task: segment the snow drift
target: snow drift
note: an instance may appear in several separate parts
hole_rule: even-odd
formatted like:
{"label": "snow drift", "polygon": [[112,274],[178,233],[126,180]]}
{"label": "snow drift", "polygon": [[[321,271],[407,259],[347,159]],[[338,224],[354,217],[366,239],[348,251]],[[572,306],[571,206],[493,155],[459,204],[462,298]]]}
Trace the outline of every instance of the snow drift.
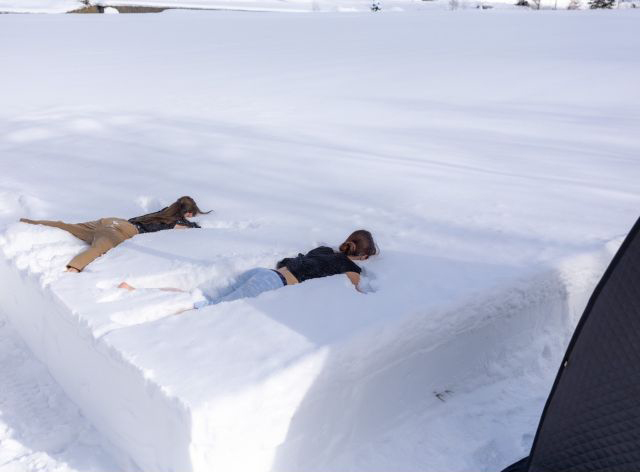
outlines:
{"label": "snow drift", "polygon": [[[344,281],[329,279],[281,290],[279,304],[271,292],[254,299],[237,301],[173,316],[170,311],[189,304],[189,296],[144,290],[131,294],[99,279],[98,274],[52,276],[50,271],[39,269],[36,261],[57,260],[63,231],[14,225],[3,239],[1,306],[37,356],[45,362],[64,389],[106,438],[128,454],[142,470],[176,471],[237,470],[267,471],[324,470],[342,465],[339,459],[380,439],[404,417],[423,414],[489,384],[507,380],[512,374],[510,368],[523,357],[521,347],[528,344],[527,358],[535,351],[542,359],[526,367],[526,375],[535,375],[549,362],[557,361],[574,322],[610,255],[609,251],[569,262],[555,271],[528,275],[507,283],[496,267],[435,258],[421,262],[442,271],[453,266],[475,285],[475,290],[462,290],[453,300],[436,308],[426,303],[407,302],[388,294],[391,304],[383,302],[377,294],[349,293],[338,301],[328,298],[331,289],[346,290]],[[136,253],[126,242],[117,256],[158,266],[152,255]],[[97,287],[78,294],[79,281],[85,287]],[[130,317],[117,310],[129,304]]]}

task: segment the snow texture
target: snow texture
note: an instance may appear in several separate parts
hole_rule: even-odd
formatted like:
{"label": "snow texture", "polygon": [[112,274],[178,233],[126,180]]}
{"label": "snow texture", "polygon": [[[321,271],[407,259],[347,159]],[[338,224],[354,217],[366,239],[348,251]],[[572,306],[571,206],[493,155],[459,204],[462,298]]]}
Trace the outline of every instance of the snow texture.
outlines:
{"label": "snow texture", "polygon": [[80,0],[0,0],[0,12],[17,13],[62,13],[74,10],[84,6]]}
{"label": "snow texture", "polygon": [[[0,307],[16,330],[81,412],[76,411],[33,358],[25,382],[46,382],[45,395],[61,400],[56,420],[86,433],[61,439],[72,458],[82,457],[82,441],[95,443],[86,462],[103,469],[171,471],[495,470],[526,453],[564,348],[590,293],[636,216],[639,201],[637,60],[637,12],[433,12],[411,14],[297,15],[220,12],[174,12],[158,15],[0,16],[0,54],[8,74],[1,75],[0,150],[3,171],[0,181]],[[246,268],[273,267],[277,260],[322,244],[337,246],[353,229],[371,229],[382,254],[363,263],[370,294],[357,293],[345,277],[326,278],[174,316],[192,302],[190,295],[151,290],[162,285],[190,289],[210,278],[221,287]],[[112,216],[130,217],[160,208],[185,193],[216,213],[198,218],[204,229],[138,235],[94,262],[80,275],[61,271],[84,244],[61,230],[16,223],[20,216],[77,222]],[[45,443],[29,445],[26,434],[5,432],[0,452],[16,464],[9,439],[34,454],[58,449]],[[9,405],[0,410],[9,427],[29,417]],[[25,352],[9,330],[7,353]],[[145,290],[130,292],[115,288],[122,279]],[[592,32],[596,28],[607,33],[607,43]]]}
{"label": "snow texture", "polygon": [[104,449],[104,441],[68,398],[47,371],[46,366],[36,360],[19,336],[7,321],[4,315],[0,313],[0,470],[4,472],[33,471],[70,472],[75,471],[98,472],[112,472],[119,467]]}

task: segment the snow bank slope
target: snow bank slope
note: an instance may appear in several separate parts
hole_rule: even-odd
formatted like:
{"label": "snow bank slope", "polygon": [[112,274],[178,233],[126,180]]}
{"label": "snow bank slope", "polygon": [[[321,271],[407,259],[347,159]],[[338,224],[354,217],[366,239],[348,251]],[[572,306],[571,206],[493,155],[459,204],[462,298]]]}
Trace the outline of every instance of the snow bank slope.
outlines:
{"label": "snow bank slope", "polygon": [[[403,294],[400,284],[392,289],[395,295],[374,293],[366,296],[350,291],[345,280],[328,279],[176,316],[167,315],[189,301],[188,296],[144,290],[132,294],[116,288],[98,273],[55,277],[47,284],[35,261],[55,260],[64,232],[15,224],[6,235],[1,248],[9,259],[2,263],[2,306],[34,352],[44,361],[67,392],[108,439],[132,457],[142,470],[193,471],[218,470],[322,470],[354,467],[352,452],[387,434],[405,417],[435,410],[440,403],[512,377],[513,357],[529,360],[528,376],[555,367],[583,302],[611,254],[570,263],[568,269],[524,276],[513,286],[514,270],[430,257],[420,261],[435,293],[449,292],[451,303],[429,297],[412,282]],[[127,244],[116,250],[119,258],[161,271],[166,263]],[[371,267],[397,277],[411,264],[406,256],[391,253]],[[437,466],[459,470],[475,465],[449,457]],[[452,286],[450,276],[435,282],[448,272],[460,274],[465,284]],[[533,340],[535,344],[519,355],[519,348]],[[87,289],[78,294],[79,281]],[[127,306],[127,315],[117,308]]]}
{"label": "snow bank slope", "polygon": [[[93,338],[82,325],[78,326],[78,319],[49,292],[42,292],[37,283],[11,273],[3,261],[2,275],[5,285],[2,292],[2,308],[37,357],[45,363],[52,374],[71,398],[102,433],[114,444],[127,453],[134,447],[137,453],[129,455],[150,470],[189,470],[189,462],[185,452],[189,432],[181,406],[160,395],[154,395],[155,385],[147,383],[143,375],[133,367],[122,363],[117,352]],[[165,449],[157,448],[158,444],[164,445]]]}
{"label": "snow bank slope", "polygon": [[[555,372],[571,332],[610,252],[606,250],[567,261],[557,270],[536,274],[441,310],[413,315],[399,323],[372,330],[349,342],[333,348],[323,370],[294,417],[286,441],[279,447],[275,470],[365,470],[369,471],[402,470],[492,470],[522,455],[530,445],[538,417],[532,412],[539,412],[544,404],[545,380]],[[529,430],[517,428],[518,422],[528,424]]]}
{"label": "snow bank slope", "polygon": [[111,472],[122,469],[110,456],[101,437],[64,393],[42,363],[38,362],[2,312],[0,312],[0,465],[3,472],[17,471],[28,472],[43,470],[54,472]]}

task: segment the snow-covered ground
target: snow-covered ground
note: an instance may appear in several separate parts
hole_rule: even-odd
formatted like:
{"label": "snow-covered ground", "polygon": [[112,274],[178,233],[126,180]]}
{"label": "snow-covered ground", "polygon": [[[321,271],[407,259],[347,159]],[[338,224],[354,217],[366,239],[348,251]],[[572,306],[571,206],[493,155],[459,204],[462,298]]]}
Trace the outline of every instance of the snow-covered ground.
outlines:
{"label": "snow-covered ground", "polygon": [[[169,469],[175,464],[268,470],[495,470],[526,452],[565,345],[589,292],[637,215],[640,108],[637,15],[635,11],[587,12],[470,11],[363,14],[293,14],[172,11],[156,15],[0,16],[0,55],[5,73],[0,75],[0,224],[2,228],[2,306],[22,336],[101,435],[95,432],[2,319],[2,352],[26,369],[3,365],[0,456],[12,469],[37,469],[39,457],[62,470],[133,468],[127,458]],[[273,265],[280,258],[325,243],[337,245],[352,229],[371,229],[383,253],[364,264],[373,293],[359,295],[341,277],[320,280],[177,317],[169,314],[186,302],[184,296],[148,291],[124,293],[114,287],[123,278],[140,287],[173,286],[188,288],[212,276],[222,285],[244,268]],[[75,276],[60,271],[82,243],[61,231],[17,224],[19,216],[81,221],[110,216],[130,217],[153,210],[187,193],[213,213],[200,219],[204,229],[136,236]],[[160,412],[176,422],[173,443],[162,427],[139,428]],[[52,424],[68,430],[50,443]]]}
{"label": "snow-covered ground", "polygon": [[37,361],[15,331],[8,323],[4,315],[0,313],[0,470],[4,472],[17,471],[43,471],[60,472],[81,471],[112,472],[119,467],[103,449],[104,442],[52,378],[43,364]]}

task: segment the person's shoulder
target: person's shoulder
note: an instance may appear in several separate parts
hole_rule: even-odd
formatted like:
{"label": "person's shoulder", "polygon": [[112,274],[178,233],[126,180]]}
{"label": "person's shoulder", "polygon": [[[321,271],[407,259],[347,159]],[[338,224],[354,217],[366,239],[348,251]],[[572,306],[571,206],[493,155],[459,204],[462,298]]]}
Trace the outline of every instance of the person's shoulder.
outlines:
{"label": "person's shoulder", "polygon": [[317,255],[325,255],[334,254],[334,250],[332,248],[324,246],[320,246],[320,247],[315,248],[308,252],[307,255],[312,255],[310,256]]}
{"label": "person's shoulder", "polygon": [[344,255],[344,259],[346,260],[345,271],[348,272],[354,272],[360,274],[362,270],[361,267],[348,257],[348,256]]}

